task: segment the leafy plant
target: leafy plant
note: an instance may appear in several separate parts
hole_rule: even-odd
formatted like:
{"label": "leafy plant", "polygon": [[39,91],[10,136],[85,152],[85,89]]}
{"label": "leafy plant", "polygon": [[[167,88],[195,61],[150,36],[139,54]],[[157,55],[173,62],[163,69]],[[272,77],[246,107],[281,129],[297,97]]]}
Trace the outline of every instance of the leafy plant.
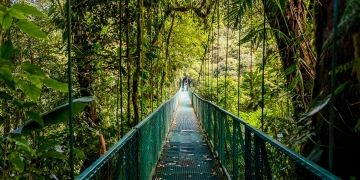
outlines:
{"label": "leafy plant", "polygon": [[[54,125],[59,123],[68,122],[69,112],[68,113],[69,108],[69,104],[64,104],[64,105],[57,107],[49,112],[44,113],[40,115],[35,112],[29,111],[31,112],[27,112],[30,119],[22,126],[18,128],[11,132],[12,134],[17,135],[15,134],[25,135],[29,134],[35,131],[38,131],[43,129],[47,126]],[[95,100],[91,97],[84,97],[76,99],[74,99],[72,104],[73,108],[73,114],[75,115],[83,111],[84,108],[90,103],[94,101]]]}

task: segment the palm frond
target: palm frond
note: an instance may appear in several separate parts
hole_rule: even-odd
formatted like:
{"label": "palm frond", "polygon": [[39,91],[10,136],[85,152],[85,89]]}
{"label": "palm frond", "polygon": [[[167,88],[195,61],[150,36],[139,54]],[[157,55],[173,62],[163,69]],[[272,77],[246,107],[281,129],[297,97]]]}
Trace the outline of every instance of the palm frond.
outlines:
{"label": "palm frond", "polygon": [[[243,44],[251,41],[255,43],[260,43],[263,39],[263,31],[264,33],[263,25],[264,24],[260,23],[256,25],[252,28],[248,30],[250,31],[240,40],[240,44]],[[278,35],[276,36],[278,37],[288,44],[292,43],[292,39],[278,29],[268,27],[266,28],[265,29],[267,34],[270,33]]]}

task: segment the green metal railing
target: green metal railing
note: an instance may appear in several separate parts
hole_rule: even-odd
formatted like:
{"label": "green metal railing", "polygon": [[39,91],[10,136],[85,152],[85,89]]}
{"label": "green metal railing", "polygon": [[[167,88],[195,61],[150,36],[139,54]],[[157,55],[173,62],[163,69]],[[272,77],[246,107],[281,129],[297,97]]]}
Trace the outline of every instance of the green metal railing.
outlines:
{"label": "green metal railing", "polygon": [[150,179],[156,166],[157,161],[160,156],[161,149],[165,141],[166,136],[169,130],[170,124],[174,116],[174,112],[177,106],[178,94],[176,94],[169,100],[163,104],[130,131],[118,142],[114,145],[103,155],[98,159],[89,167],[80,174],[76,179],[82,180],[83,179],[118,179],[122,180],[133,179],[138,179],[145,180]]}
{"label": "green metal railing", "polygon": [[328,171],[313,162],[294,152],[277,141],[273,139],[264,133],[252,127],[247,123],[229,112],[210,102],[201,98],[196,94],[189,91],[190,97],[197,116],[201,122],[202,126],[205,131],[211,147],[215,155],[219,160],[226,176],[230,179],[318,179],[340,179]]}

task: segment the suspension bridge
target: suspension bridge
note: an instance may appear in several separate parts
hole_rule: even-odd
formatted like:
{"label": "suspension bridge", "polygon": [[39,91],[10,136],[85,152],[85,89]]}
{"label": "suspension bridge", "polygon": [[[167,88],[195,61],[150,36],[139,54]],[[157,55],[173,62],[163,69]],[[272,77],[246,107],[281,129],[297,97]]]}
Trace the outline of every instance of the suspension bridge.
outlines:
{"label": "suspension bridge", "polygon": [[[145,180],[150,179],[268,179],[325,179],[334,180],[340,178],[285,146],[265,133],[253,127],[244,120],[228,112],[226,99],[227,95],[229,31],[230,21],[228,17],[226,32],[225,72],[224,77],[225,109],[201,97],[190,90],[186,91],[179,91],[133,128],[108,150],[79,175],[76,179],[118,179],[122,180],[133,179]],[[72,110],[72,87],[71,36],[67,36],[68,78],[69,98],[70,164],[71,171],[70,178],[74,179],[74,136]],[[264,81],[264,69],[266,61],[266,16],[267,10],[264,6],[262,29],[262,63],[261,70],[262,74],[261,101],[262,105],[261,122],[263,127],[264,115],[264,96],[265,92]],[[209,79],[206,80],[206,70],[210,78],[210,59],[207,63],[204,57],[201,68],[203,87],[209,87]],[[71,23],[69,13],[71,15],[70,0],[67,0],[67,34],[71,34]],[[330,117],[329,128],[330,137],[329,144],[329,149],[333,149],[333,125],[334,117]],[[220,25],[220,5],[218,0],[215,8],[217,16],[218,34]],[[238,88],[240,83],[240,64],[241,56],[239,43],[238,73]],[[335,93],[335,76],[331,75],[331,95]],[[330,166],[332,168],[332,151],[329,152]],[[229,15],[230,1],[227,1],[226,10]],[[208,38],[210,45],[210,34],[215,35],[212,28]],[[139,26],[141,23],[141,13],[139,13]],[[214,48],[214,37],[210,47]],[[120,39],[120,54],[121,54],[122,41]],[[241,25],[239,31],[239,42],[240,41]],[[219,34],[216,39],[219,45]],[[337,54],[334,49],[333,58]],[[238,104],[240,98],[238,89]],[[212,22],[216,19],[214,14]],[[218,89],[218,76],[216,85]],[[141,38],[141,32],[137,35]],[[331,64],[335,64],[334,58]],[[332,71],[336,70],[332,65]],[[122,60],[120,55],[120,64]]]}
{"label": "suspension bridge", "polygon": [[191,91],[180,91],[163,104],[130,131],[89,167],[80,174],[76,179],[165,179],[294,179],[340,179],[334,175],[316,164],[286,147],[266,134],[251,126],[243,120],[212,103],[203,99]]}

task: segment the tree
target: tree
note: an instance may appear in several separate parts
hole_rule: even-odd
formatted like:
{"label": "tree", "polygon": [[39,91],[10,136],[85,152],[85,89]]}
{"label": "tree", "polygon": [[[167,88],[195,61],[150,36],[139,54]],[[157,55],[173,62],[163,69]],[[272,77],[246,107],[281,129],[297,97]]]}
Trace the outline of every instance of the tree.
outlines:
{"label": "tree", "polygon": [[[307,3],[303,0],[291,0],[287,1],[277,0],[260,1],[265,9],[261,9],[256,6],[258,1],[235,0],[232,7],[229,17],[233,23],[233,27],[237,27],[239,17],[244,17],[244,14],[248,11],[256,11],[255,14],[258,14],[258,12],[265,13],[267,22],[270,26],[267,31],[271,32],[271,33],[275,39],[278,53],[279,53],[284,72],[286,72],[286,78],[289,89],[294,92],[292,100],[296,119],[306,110],[311,100],[312,87],[315,71],[315,59],[310,40],[311,31],[308,24],[309,20],[308,18],[310,13],[307,9]],[[262,24],[255,24],[255,26],[251,28],[249,33],[244,38],[244,40],[249,40],[253,41],[263,33]]]}
{"label": "tree", "polygon": [[358,170],[360,159],[360,133],[359,129],[360,121],[360,103],[359,105],[360,98],[359,89],[360,85],[359,70],[360,29],[357,23],[360,19],[359,13],[360,9],[360,5],[359,1],[353,0],[341,0],[339,8],[340,19],[338,37],[334,37],[334,23],[333,18],[334,6],[333,1],[322,0],[315,4],[316,16],[316,32],[315,36],[317,56],[316,75],[313,93],[313,97],[315,101],[322,102],[331,96],[331,64],[333,56],[331,45],[336,42],[336,55],[337,65],[335,73],[336,75],[336,89],[334,103],[333,107],[329,104],[312,119],[312,124],[316,134],[314,138],[305,145],[302,151],[305,154],[321,154],[320,157],[309,156],[315,160],[324,167],[328,167],[329,161],[328,157],[329,151],[329,116],[331,108],[335,110],[334,125],[334,141],[333,164],[333,172],[343,178],[348,180],[351,176],[360,177],[360,173]]}

